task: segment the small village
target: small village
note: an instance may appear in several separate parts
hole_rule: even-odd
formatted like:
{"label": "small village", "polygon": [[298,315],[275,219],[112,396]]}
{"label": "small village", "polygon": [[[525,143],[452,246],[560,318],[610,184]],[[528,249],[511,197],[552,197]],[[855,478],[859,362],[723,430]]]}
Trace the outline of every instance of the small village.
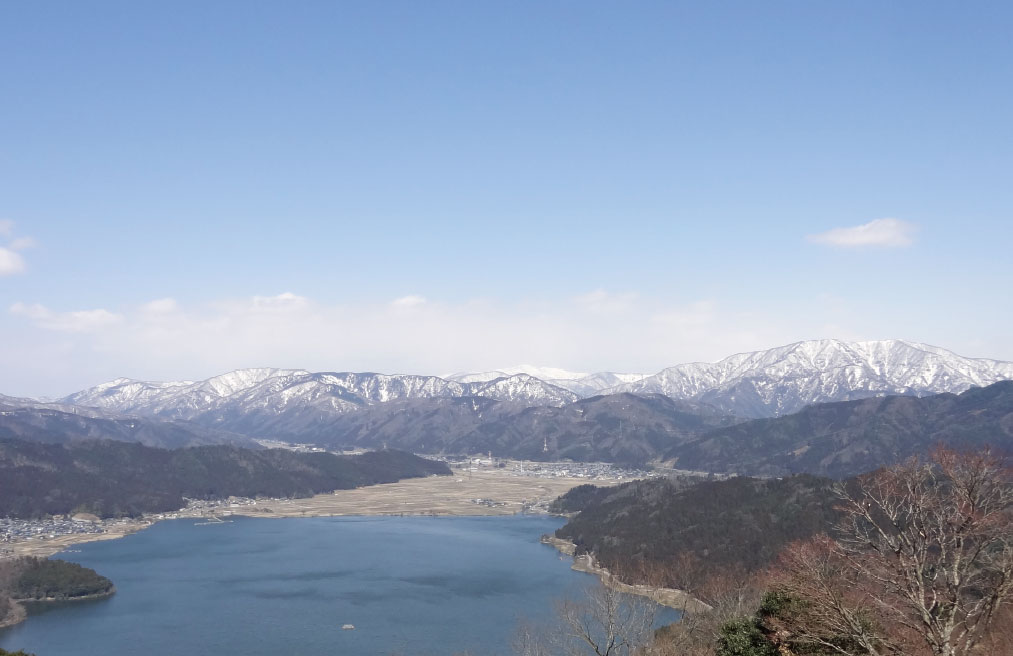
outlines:
{"label": "small village", "polygon": [[606,481],[613,482],[654,477],[664,475],[655,471],[635,468],[628,468],[609,463],[523,461],[495,458],[490,455],[485,457],[455,456],[432,457],[433,459],[445,462],[459,474],[482,471],[498,471],[510,476],[542,478],[571,478],[586,479],[590,482],[595,481]]}
{"label": "small village", "polygon": [[186,499],[187,503],[185,507],[177,511],[147,515],[143,519],[127,518],[116,518],[102,519],[90,513],[79,513],[71,515],[55,515],[51,517],[39,519],[26,519],[0,518],[0,558],[14,556],[14,551],[11,547],[14,543],[51,540],[73,535],[102,534],[140,523],[146,524],[166,519],[214,517],[240,507],[256,505],[256,499],[241,497],[230,497],[222,500],[206,500]]}
{"label": "small village", "polygon": [[8,545],[18,542],[53,539],[71,535],[97,534],[106,533],[112,526],[128,523],[135,520],[113,519],[102,520],[93,515],[78,514],[71,516],[57,515],[50,518],[29,520],[23,519],[0,518],[0,558],[12,556],[14,552]]}
{"label": "small village", "polygon": [[[12,544],[30,541],[46,541],[73,535],[100,534],[132,524],[184,518],[206,519],[215,523],[235,511],[257,505],[258,501],[252,498],[231,496],[224,499],[186,499],[186,505],[180,510],[150,514],[140,519],[123,518],[103,519],[91,514],[58,515],[42,519],[22,519],[0,518],[0,557],[13,556]],[[623,467],[607,463],[551,462],[519,461],[491,457],[451,456],[432,458],[445,462],[452,467],[456,477],[466,477],[472,473],[494,473],[509,478],[554,479],[584,479],[591,483],[610,483],[660,476],[658,472]],[[551,498],[522,503],[521,513],[547,513]],[[496,509],[507,504],[497,499],[480,497],[468,500],[473,504]]]}

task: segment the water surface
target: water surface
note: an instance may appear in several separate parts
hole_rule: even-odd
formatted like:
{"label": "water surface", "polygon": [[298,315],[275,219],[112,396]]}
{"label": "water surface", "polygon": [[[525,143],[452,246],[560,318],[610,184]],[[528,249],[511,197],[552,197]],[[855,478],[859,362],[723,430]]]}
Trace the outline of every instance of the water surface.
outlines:
{"label": "water surface", "polygon": [[[507,654],[517,617],[542,618],[551,613],[553,599],[595,581],[593,577],[570,570],[569,558],[561,559],[555,550],[538,542],[539,536],[560,527],[561,519],[543,516],[504,517],[239,519],[221,525],[197,525],[195,520],[166,521],[122,539],[79,545],[80,552],[63,555],[113,579],[118,591],[111,599],[65,605],[31,616],[27,622],[0,633],[0,647],[10,650],[23,649],[41,656],[102,656],[203,654],[256,656],[357,654],[447,654],[467,650],[475,654]],[[342,624],[354,624],[355,631],[342,630]]]}

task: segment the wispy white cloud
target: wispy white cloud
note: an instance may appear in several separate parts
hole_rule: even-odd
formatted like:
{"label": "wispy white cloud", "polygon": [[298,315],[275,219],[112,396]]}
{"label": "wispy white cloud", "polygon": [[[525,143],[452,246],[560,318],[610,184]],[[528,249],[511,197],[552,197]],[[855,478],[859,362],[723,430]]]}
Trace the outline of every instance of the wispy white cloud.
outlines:
{"label": "wispy white cloud", "polygon": [[124,317],[104,309],[98,309],[63,312],[54,312],[40,304],[28,305],[17,301],[9,309],[12,314],[26,317],[32,320],[40,327],[50,330],[61,332],[76,333],[95,332],[121,322]]}
{"label": "wispy white cloud", "polygon": [[[153,380],[199,379],[242,367],[271,366],[316,370],[435,374],[451,371],[485,371],[520,362],[579,371],[655,371],[686,361],[713,361],[733,353],[750,351],[817,337],[876,339],[901,336],[958,349],[946,325],[927,333],[925,326],[941,324],[907,312],[873,311],[864,302],[816,295],[802,303],[733,305],[705,297],[684,303],[641,294],[592,292],[577,297],[529,299],[515,302],[492,298],[452,301],[434,298],[404,307],[390,301],[326,304],[292,293],[228,299],[198,305],[161,297],[135,306],[91,309],[55,308],[27,301],[9,306],[6,321],[0,320],[0,343],[18,343],[18,349],[0,349],[0,392],[16,395],[58,395],[121,376]],[[986,357],[1006,357],[998,337],[991,348],[975,352]]]}
{"label": "wispy white cloud", "polygon": [[286,292],[273,296],[254,296],[252,300],[252,308],[260,310],[275,311],[291,311],[303,307],[308,303],[308,299],[294,294],[290,292]]}
{"label": "wispy white cloud", "polygon": [[0,276],[5,276],[23,273],[26,269],[26,262],[23,256],[18,252],[35,246],[34,238],[24,236],[14,237],[14,222],[3,218],[0,222],[0,235],[7,243],[0,243]]}
{"label": "wispy white cloud", "polygon": [[164,298],[151,301],[142,305],[141,310],[143,313],[151,315],[163,315],[177,311],[179,308],[177,301],[172,298]]}
{"label": "wispy white cloud", "polygon": [[608,314],[627,312],[635,305],[638,296],[634,293],[618,293],[600,289],[578,296],[573,300],[578,306],[596,314]]}
{"label": "wispy white cloud", "polygon": [[52,316],[52,312],[47,308],[40,304],[26,304],[21,302],[17,302],[9,307],[9,312],[15,315],[29,318],[38,321],[44,320]]}
{"label": "wispy white cloud", "polygon": [[159,379],[194,379],[248,366],[279,366],[323,370],[380,371],[390,373],[436,373],[450,371],[485,371],[517,361],[580,370],[656,370],[689,359],[716,359],[734,351],[765,347],[780,341],[782,337],[741,319],[737,313],[708,300],[683,304],[665,303],[633,294],[596,292],[568,299],[514,302],[491,299],[445,302],[414,295],[380,303],[324,304],[292,293],[225,300],[202,305],[188,305],[164,297],[129,308],[56,311],[39,304],[15,303],[8,311],[32,330],[21,339],[38,353],[64,349],[64,362],[73,362],[74,376],[89,375],[81,386],[120,376]]}
{"label": "wispy white cloud", "polygon": [[[655,371],[681,362],[715,360],[733,353],[750,351],[817,337],[876,339],[900,336],[959,349],[963,325],[949,326],[934,307],[922,314],[868,304],[864,299],[837,299],[823,294],[779,304],[730,305],[705,296],[685,303],[640,294],[593,292],[571,298],[539,298],[513,302],[492,298],[452,301],[430,298],[423,303],[396,304],[390,300],[341,304],[323,303],[293,293],[228,299],[198,305],[161,297],[132,307],[87,309],[50,307],[30,302],[14,303],[0,322],[0,343],[17,343],[18,349],[0,349],[0,392],[17,395],[58,395],[121,376],[153,380],[199,379],[242,367],[271,366],[317,370],[437,374],[450,371],[485,371],[520,362],[579,371]],[[978,348],[975,355],[1011,359],[1005,335],[997,333],[990,349]]]}
{"label": "wispy white cloud", "polygon": [[824,244],[845,248],[874,247],[904,247],[909,246],[913,243],[917,225],[895,218],[880,218],[858,226],[835,228],[823,233],[808,235],[807,238],[810,242]]}
{"label": "wispy white cloud", "polygon": [[36,245],[36,241],[31,237],[20,237],[12,240],[8,246],[12,250],[19,251],[34,247]]}
{"label": "wispy white cloud", "polygon": [[392,301],[391,304],[392,308],[407,309],[417,307],[423,305],[427,302],[426,298],[420,295],[410,295],[398,298]]}
{"label": "wispy white cloud", "polygon": [[19,253],[14,250],[0,246],[0,276],[4,276],[16,274],[24,272],[26,267],[24,258]]}

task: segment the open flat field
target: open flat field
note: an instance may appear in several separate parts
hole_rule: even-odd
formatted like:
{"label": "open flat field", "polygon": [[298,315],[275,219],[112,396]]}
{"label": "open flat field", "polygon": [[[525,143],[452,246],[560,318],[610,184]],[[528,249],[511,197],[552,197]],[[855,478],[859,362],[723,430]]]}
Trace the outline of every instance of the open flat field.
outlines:
{"label": "open flat field", "polygon": [[[230,509],[234,514],[283,517],[304,516],[432,514],[441,515],[493,515],[514,514],[536,505],[547,503],[575,486],[589,482],[586,478],[517,476],[494,470],[470,471],[458,470],[451,476],[429,477],[324,494],[303,499],[258,501],[256,505]],[[596,485],[609,485],[617,481],[595,480]]]}
{"label": "open flat field", "polygon": [[[543,510],[546,504],[573,487],[590,482],[599,485],[614,485],[618,480],[598,478],[591,480],[579,477],[523,476],[507,470],[491,468],[455,470],[453,475],[405,480],[395,483],[339,491],[307,498],[258,500],[255,504],[216,509],[216,516],[234,515],[283,518],[296,517],[358,515],[501,515]],[[144,518],[135,520],[122,520],[106,525],[106,532],[64,535],[51,538],[16,541],[1,545],[9,556],[29,555],[47,557],[84,542],[119,538],[151,525],[158,518]],[[199,512],[181,511],[167,517],[203,517]]]}

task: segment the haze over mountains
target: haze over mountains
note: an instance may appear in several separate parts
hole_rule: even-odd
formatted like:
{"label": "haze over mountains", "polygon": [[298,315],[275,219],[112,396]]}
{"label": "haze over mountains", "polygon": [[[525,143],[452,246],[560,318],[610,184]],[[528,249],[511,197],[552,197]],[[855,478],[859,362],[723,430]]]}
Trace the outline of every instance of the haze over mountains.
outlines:
{"label": "haze over mountains", "polygon": [[529,365],[522,365],[515,367],[505,368],[492,371],[476,373],[461,373],[444,376],[449,380],[464,383],[486,382],[497,379],[525,374],[573,392],[583,397],[601,393],[608,393],[610,389],[626,383],[632,383],[646,378],[648,374],[602,372],[590,374],[573,372],[551,367],[537,367]]}
{"label": "haze over mountains", "polygon": [[736,354],[714,363],[688,363],[665,369],[653,375],[611,373],[580,374],[557,369],[525,367],[481,373],[454,374],[447,377],[344,372],[338,373],[280,369],[244,369],[197,382],[150,382],[119,379],[61,398],[65,404],[97,407],[112,411],[181,419],[262,411],[283,413],[298,407],[338,414],[381,403],[431,398],[483,397],[535,406],[560,406],[592,395],[621,393],[660,394],[676,399],[704,403],[743,418],[768,417],[792,413],[812,403],[850,400],[891,394],[920,396],[945,392],[958,393],[967,389],[1013,378],[1013,363],[963,357],[941,348],[899,340],[848,343],[838,340],[816,340],[750,353]]}
{"label": "haze over mountains", "polygon": [[[603,372],[588,374],[549,368],[524,367],[442,377],[261,368],[240,370],[201,381],[151,382],[120,379],[75,393],[53,403],[6,398],[0,420],[0,435],[55,442],[103,436],[165,447],[272,439],[340,447],[374,448],[387,445],[423,453],[485,453],[537,459],[605,460],[619,462],[677,461],[687,466],[723,471],[736,453],[737,438],[713,437],[715,431],[754,431],[752,419],[782,417],[819,404],[897,395],[909,397],[951,394],[1013,378],[1013,363],[967,358],[937,347],[897,340],[849,343],[838,340],[817,340],[732,356],[715,363],[692,363],[670,367],[652,375]],[[764,437],[752,453],[759,474],[785,470],[792,465],[769,460],[776,454],[783,460],[786,446],[815,434],[793,434],[767,450]],[[836,472],[839,449],[855,448],[853,435],[833,448],[810,450],[804,465],[818,472]]]}
{"label": "haze over mountains", "polygon": [[87,440],[108,439],[138,443],[153,447],[172,448],[226,444],[255,448],[260,445],[250,437],[188,422],[171,421],[121,414],[101,409],[43,402],[0,395],[0,439],[21,439],[49,443],[67,443]]}

